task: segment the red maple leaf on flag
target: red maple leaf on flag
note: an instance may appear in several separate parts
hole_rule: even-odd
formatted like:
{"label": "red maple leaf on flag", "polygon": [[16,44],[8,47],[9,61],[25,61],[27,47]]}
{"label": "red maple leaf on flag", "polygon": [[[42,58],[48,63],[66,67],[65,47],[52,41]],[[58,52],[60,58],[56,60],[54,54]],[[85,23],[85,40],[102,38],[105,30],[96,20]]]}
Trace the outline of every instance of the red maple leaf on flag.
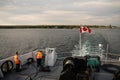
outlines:
{"label": "red maple leaf on flag", "polygon": [[90,33],[91,33],[91,29],[88,27],[80,27],[80,33],[87,33],[85,32]]}

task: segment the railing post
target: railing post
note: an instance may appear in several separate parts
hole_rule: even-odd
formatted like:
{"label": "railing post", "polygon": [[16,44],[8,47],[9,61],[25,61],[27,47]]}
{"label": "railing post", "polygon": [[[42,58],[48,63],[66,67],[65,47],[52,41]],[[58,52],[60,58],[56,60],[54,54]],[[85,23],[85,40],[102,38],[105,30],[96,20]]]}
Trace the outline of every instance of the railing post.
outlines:
{"label": "railing post", "polygon": [[119,63],[120,61],[120,56],[119,58]]}

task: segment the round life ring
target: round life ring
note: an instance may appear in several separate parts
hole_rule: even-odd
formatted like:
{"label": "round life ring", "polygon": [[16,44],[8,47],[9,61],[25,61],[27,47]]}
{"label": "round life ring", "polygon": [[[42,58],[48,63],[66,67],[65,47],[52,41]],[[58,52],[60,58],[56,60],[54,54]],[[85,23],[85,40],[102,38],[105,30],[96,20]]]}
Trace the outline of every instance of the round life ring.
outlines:
{"label": "round life ring", "polygon": [[27,60],[27,64],[33,63],[34,61],[34,59],[32,58],[28,58]]}
{"label": "round life ring", "polygon": [[6,73],[12,70],[13,70],[13,68],[14,66],[12,61],[10,60],[8,60],[4,62],[1,66],[1,71],[4,73]]}

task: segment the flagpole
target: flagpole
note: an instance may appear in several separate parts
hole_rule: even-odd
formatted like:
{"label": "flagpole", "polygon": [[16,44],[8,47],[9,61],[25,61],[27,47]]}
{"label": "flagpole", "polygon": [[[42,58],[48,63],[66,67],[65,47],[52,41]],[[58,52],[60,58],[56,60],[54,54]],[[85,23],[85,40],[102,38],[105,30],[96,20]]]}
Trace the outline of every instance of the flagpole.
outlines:
{"label": "flagpole", "polygon": [[107,48],[106,57],[106,61],[107,63],[108,55],[108,51],[109,45],[107,43]]}
{"label": "flagpole", "polygon": [[[82,32],[80,32],[80,48],[79,53],[81,57],[82,51]],[[81,29],[81,26],[80,27]]]}
{"label": "flagpole", "polygon": [[82,57],[82,33],[80,33],[80,54]]}
{"label": "flagpole", "polygon": [[[84,26],[81,27],[80,25],[80,40],[79,45],[80,43],[79,48],[80,48],[79,53],[81,57],[83,55],[82,48],[82,33],[88,32],[86,33],[91,33],[91,29],[87,27],[82,27]],[[84,35],[83,36],[84,38]]]}

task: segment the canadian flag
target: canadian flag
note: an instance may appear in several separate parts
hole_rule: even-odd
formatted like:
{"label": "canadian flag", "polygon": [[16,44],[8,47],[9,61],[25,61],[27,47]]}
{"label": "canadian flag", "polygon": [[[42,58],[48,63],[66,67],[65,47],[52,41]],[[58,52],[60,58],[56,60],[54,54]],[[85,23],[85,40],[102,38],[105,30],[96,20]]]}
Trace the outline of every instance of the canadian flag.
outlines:
{"label": "canadian flag", "polygon": [[85,32],[90,33],[91,33],[91,29],[88,27],[80,27],[80,33],[87,33]]}

